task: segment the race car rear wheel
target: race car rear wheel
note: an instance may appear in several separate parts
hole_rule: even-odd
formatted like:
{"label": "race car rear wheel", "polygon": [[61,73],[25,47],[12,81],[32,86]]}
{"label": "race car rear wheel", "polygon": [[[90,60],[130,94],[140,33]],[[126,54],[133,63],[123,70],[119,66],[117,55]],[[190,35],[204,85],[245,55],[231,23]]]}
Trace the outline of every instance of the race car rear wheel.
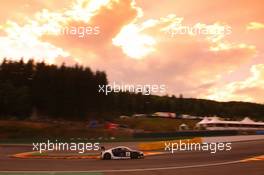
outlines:
{"label": "race car rear wheel", "polygon": [[103,157],[104,160],[110,160],[111,159],[111,155],[109,153],[105,153]]}

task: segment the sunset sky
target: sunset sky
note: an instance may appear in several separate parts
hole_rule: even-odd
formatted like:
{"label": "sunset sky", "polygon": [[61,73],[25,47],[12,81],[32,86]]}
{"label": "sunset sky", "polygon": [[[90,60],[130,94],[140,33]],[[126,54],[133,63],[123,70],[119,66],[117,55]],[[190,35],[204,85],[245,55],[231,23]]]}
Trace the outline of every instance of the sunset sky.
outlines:
{"label": "sunset sky", "polygon": [[[143,0],[58,0],[54,1],[40,0],[11,0],[1,2],[0,11],[0,60],[6,57],[18,60],[22,57],[26,60],[32,58],[36,60],[59,65],[64,62],[68,65],[79,64],[90,67],[94,70],[105,70],[110,82],[115,82],[131,84],[165,84],[169,95],[175,94],[177,96],[181,94],[186,97],[202,98],[223,101],[244,101],[264,103],[264,8],[262,0],[239,0],[235,1],[225,0],[201,0],[197,1],[189,0],[155,0],[151,1]],[[228,27],[232,30],[230,34],[202,34],[196,35],[189,33],[171,36],[169,30],[176,26],[197,26],[219,28]],[[58,32],[66,28],[83,26],[100,27],[100,34],[93,34],[83,37],[62,34]]]}

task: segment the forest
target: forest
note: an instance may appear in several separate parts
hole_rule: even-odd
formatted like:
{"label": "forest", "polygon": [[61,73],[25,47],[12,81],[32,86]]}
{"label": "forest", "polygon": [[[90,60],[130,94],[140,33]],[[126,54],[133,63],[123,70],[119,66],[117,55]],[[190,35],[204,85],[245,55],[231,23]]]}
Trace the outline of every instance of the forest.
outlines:
{"label": "forest", "polygon": [[112,92],[107,95],[98,92],[99,85],[108,85],[107,74],[103,71],[93,71],[88,67],[84,67],[79,65],[71,66],[62,65],[58,66],[32,60],[25,62],[21,59],[20,61],[12,61],[4,59],[0,66],[0,119],[7,119],[13,118],[20,119],[25,119],[30,117],[56,119],[75,120],[84,120],[89,118],[100,119],[109,119],[123,115],[129,115],[139,113],[150,114],[159,111],[173,112],[178,115],[183,114],[187,114],[199,116],[211,116],[215,115],[223,117],[234,118],[241,118],[247,116],[260,120],[264,120],[264,105],[260,104],[244,102],[219,102],[210,100],[190,98],[184,98],[181,94],[169,96],[145,95],[141,93],[121,92]]}

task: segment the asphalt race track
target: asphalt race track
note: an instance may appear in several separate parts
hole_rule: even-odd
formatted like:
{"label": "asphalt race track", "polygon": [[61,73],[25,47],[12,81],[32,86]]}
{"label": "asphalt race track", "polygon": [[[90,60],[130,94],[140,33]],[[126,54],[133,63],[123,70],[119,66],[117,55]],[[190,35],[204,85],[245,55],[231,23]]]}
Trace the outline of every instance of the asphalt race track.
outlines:
{"label": "asphalt race track", "polygon": [[165,154],[146,157],[145,159],[135,160],[109,160],[83,159],[27,159],[11,158],[10,155],[27,151],[31,151],[32,147],[24,146],[0,146],[0,174],[5,174],[10,171],[14,172],[27,174],[33,171],[36,173],[44,172],[51,173],[65,173],[70,171],[70,174],[93,174],[94,171],[97,174],[124,174],[128,175],[130,174],[137,175],[135,174],[161,175],[176,174],[187,175],[192,174],[199,175],[206,174],[221,175],[225,174],[244,175],[264,175],[264,160],[251,160],[242,162],[242,160],[258,156],[264,155],[264,140],[258,141],[242,142],[232,143],[232,150],[228,152],[224,151],[213,154],[209,152],[179,152],[172,154]]}

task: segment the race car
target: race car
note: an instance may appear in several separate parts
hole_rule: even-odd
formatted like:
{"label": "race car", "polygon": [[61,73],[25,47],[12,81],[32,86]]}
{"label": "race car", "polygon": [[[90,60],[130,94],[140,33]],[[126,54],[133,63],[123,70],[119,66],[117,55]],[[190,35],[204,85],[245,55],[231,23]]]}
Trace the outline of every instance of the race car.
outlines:
{"label": "race car", "polygon": [[137,159],[144,158],[144,156],[143,152],[135,150],[133,150],[127,147],[123,146],[118,146],[120,147],[116,147],[106,150],[105,150],[103,146],[101,154],[101,159],[105,160],[116,159]]}

